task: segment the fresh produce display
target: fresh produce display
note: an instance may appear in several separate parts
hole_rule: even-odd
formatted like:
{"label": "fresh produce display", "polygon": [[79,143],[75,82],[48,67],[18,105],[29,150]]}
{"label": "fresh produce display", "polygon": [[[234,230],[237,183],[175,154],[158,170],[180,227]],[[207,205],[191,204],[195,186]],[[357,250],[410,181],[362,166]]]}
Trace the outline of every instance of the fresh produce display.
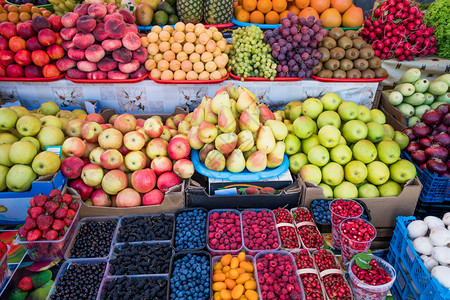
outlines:
{"label": "fresh produce display", "polygon": [[278,208],[272,211],[275,215],[276,225],[280,237],[282,249],[300,249],[300,244],[296,228],[294,222],[293,216],[289,212],[289,211],[283,208]]}
{"label": "fresh produce display", "polygon": [[395,132],[392,126],[385,123],[385,116],[380,110],[367,108],[350,101],[343,101],[336,93],[327,93],[321,99],[311,98],[307,99],[303,102],[298,101],[290,102],[284,110],[284,121],[292,132],[286,136],[286,154],[290,155],[290,169],[294,174],[298,173],[303,180],[314,182],[324,189],[324,196],[330,198],[366,198],[396,196],[402,191],[402,185],[416,176],[416,170],[413,164],[406,160],[400,159],[401,149],[407,146],[408,137],[400,132]]}
{"label": "fresh produce display", "polygon": [[22,5],[18,6],[6,4],[4,6],[0,6],[0,23],[7,22],[11,22],[15,24],[19,24],[32,19],[37,16],[42,16],[48,19],[53,13],[42,7],[37,7],[30,2]]}
{"label": "fresh produce display", "polygon": [[297,230],[300,240],[305,248],[310,251],[316,249],[320,249],[324,246],[324,242],[323,238],[314,222],[314,221],[310,212],[307,208],[298,207],[300,208],[295,209],[292,214],[294,219]]}
{"label": "fresh produce display", "polygon": [[148,58],[145,62],[145,67],[150,73],[151,78],[163,80],[218,80],[227,76],[226,66],[228,62],[228,55],[230,48],[222,34],[218,29],[213,27],[206,29],[203,24],[182,23],[178,22],[174,27],[166,26],[162,28],[158,26],[154,26],[146,37],[141,37],[142,45],[148,49]]}
{"label": "fresh produce display", "polygon": [[416,3],[408,0],[399,1],[389,0],[381,3],[373,12],[372,17],[364,22],[364,29],[360,32],[360,36],[374,48],[374,55],[383,59],[396,58],[400,61],[406,60],[411,61],[415,55],[420,57],[433,54],[437,52],[437,40],[434,35],[435,29],[435,24],[425,24],[423,18],[424,13],[420,11]]}
{"label": "fresh produce display", "polygon": [[141,2],[133,12],[133,14],[135,17],[137,25],[144,26],[156,25],[163,26],[167,24],[172,25],[176,24],[179,20],[177,13],[176,1],[172,0],[168,1],[158,1],[147,1]]}
{"label": "fresh produce display", "polygon": [[335,249],[341,249],[342,247],[341,241],[342,239],[340,227],[341,222],[348,218],[359,218],[361,215],[363,210],[361,205],[355,201],[352,200],[336,199],[329,204],[329,208],[331,213],[332,237],[332,244]]}
{"label": "fresh produce display", "polygon": [[[295,260],[298,270],[303,272],[298,276],[300,276],[305,294],[306,300],[325,300],[324,292],[322,289],[320,280],[317,272],[315,269],[314,263],[312,257],[307,249],[302,249],[297,252],[291,252]],[[305,268],[309,272],[303,271]]]}
{"label": "fresh produce display", "polygon": [[384,91],[390,103],[396,107],[404,116],[408,118],[408,126],[411,127],[420,122],[424,113],[429,110],[437,108],[441,104],[445,103],[450,104],[450,92],[449,88],[450,80],[450,74],[446,74],[439,77],[432,81],[425,78],[421,79],[421,71],[416,68],[411,68],[403,74],[394,90],[388,90]]}
{"label": "fresh produce display", "polygon": [[201,249],[206,243],[206,228],[207,212],[203,210],[199,209],[190,210],[179,212],[176,218],[175,223],[174,249],[180,250]]}
{"label": "fresh produce display", "polygon": [[374,226],[367,221],[357,218],[359,219],[347,219],[341,222],[339,226],[341,241],[341,258],[344,265],[347,270],[346,263],[350,261],[352,257],[358,253],[363,253],[369,250],[372,242],[376,236],[376,230]]}
{"label": "fresh produce display", "polygon": [[323,58],[323,54],[316,49],[328,31],[322,28],[322,20],[316,20],[311,16],[306,19],[302,17],[298,18],[294,13],[289,12],[279,28],[266,31],[264,37],[264,41],[270,44],[272,48],[272,56],[278,61],[277,70],[277,77],[298,77],[302,78],[310,76],[315,68],[320,64],[319,60]]}
{"label": "fresh produce display", "polygon": [[323,78],[361,78],[365,79],[382,78],[388,76],[387,71],[381,67],[383,61],[378,57],[374,57],[374,51],[371,46],[366,43],[363,39],[359,37],[356,31],[350,30],[344,32],[341,28],[335,27],[328,32],[319,45],[320,45],[319,51],[322,55],[319,64],[313,68],[313,74]]}
{"label": "fresh produce display", "polygon": [[258,300],[257,284],[253,275],[254,273],[254,267],[250,259],[246,256],[245,252],[241,252],[236,257],[229,254],[222,256],[218,262],[213,267],[214,272],[212,279],[212,289],[214,293],[214,299],[240,299],[244,295],[246,299],[253,300]]}
{"label": "fresh produce display", "polygon": [[244,210],[242,213],[242,223],[244,242],[244,247],[251,254],[255,254],[259,251],[264,250],[277,250],[280,246],[280,242],[276,228],[276,224],[273,212],[269,210],[261,209],[259,210]]}
{"label": "fresh produce display", "polygon": [[214,211],[208,215],[209,222],[208,227],[208,249],[211,249],[212,253],[216,252],[221,253],[221,251],[226,251],[223,253],[230,253],[239,252],[242,247],[241,224],[239,213],[238,211]]}
{"label": "fresh produce display", "polygon": [[150,277],[134,278],[125,276],[114,278],[107,282],[101,294],[100,299],[103,300],[111,299],[115,297],[123,299],[131,299],[136,296],[143,299],[165,300],[167,296],[167,292],[168,278],[158,278]]}
{"label": "fresh produce display", "polygon": [[[330,224],[331,224],[331,218],[330,205],[331,199],[321,199],[319,200],[313,200],[311,203],[311,208],[315,222],[317,223],[321,223],[321,225]],[[368,215],[366,210],[363,210],[363,212],[360,218],[367,220],[369,216]],[[360,200],[354,200],[361,204]]]}
{"label": "fresh produce display", "polygon": [[412,222],[407,226],[408,236],[411,241],[415,251],[419,254],[425,267],[430,273],[432,277],[436,278],[443,287],[450,288],[449,276],[450,272],[448,265],[449,265],[450,249],[448,245],[450,240],[450,234],[449,230],[450,222],[450,212],[447,212],[442,219],[432,216],[428,216],[421,220],[416,220]]}
{"label": "fresh produce display", "polygon": [[161,214],[157,216],[139,216],[122,219],[117,235],[116,240],[117,243],[150,241],[157,240],[171,240],[173,232],[173,224],[174,222],[173,217]]}
{"label": "fresh produce display", "polygon": [[424,18],[427,23],[432,24],[437,27],[434,34],[438,42],[437,46],[438,48],[437,53],[436,51],[437,56],[449,59],[450,57],[450,38],[448,34],[447,34],[450,29],[450,21],[449,17],[450,7],[450,2],[443,0],[437,0],[432,2],[428,8],[425,13]]}
{"label": "fresh produce display", "polygon": [[116,4],[110,2],[108,5],[95,3],[96,4],[80,4],[76,6],[73,13],[66,14],[60,19],[64,28],[61,31],[62,45],[68,56],[60,58],[57,63],[58,69],[62,72],[67,72],[67,77],[75,79],[111,79],[120,80],[140,78],[147,74],[144,65],[148,55],[146,48],[142,47],[134,16],[126,9],[117,10]]}
{"label": "fresh produce display", "polygon": [[233,9],[233,1],[229,0],[221,0],[213,1],[209,0],[205,1],[195,0],[176,0],[177,11],[178,15],[181,21],[185,23],[200,23],[203,19],[206,24],[221,24],[230,23],[232,19]]}

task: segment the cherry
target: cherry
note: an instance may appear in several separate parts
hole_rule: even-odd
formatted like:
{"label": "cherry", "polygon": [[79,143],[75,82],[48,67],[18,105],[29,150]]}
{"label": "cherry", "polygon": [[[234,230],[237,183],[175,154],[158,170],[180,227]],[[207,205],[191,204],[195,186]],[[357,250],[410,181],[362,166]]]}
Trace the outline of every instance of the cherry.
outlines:
{"label": "cherry", "polygon": [[375,227],[367,221],[360,219],[347,219],[340,224],[341,239],[341,243],[342,249],[341,254],[342,260],[344,264],[349,261],[354,255],[358,253],[367,251],[370,247],[372,241],[375,237],[376,233]]}
{"label": "cherry", "polygon": [[[277,228],[280,236],[282,247],[289,249],[293,249],[300,248],[299,242],[297,234],[295,227],[286,226],[282,226]],[[272,211],[275,215],[276,223],[278,224],[282,223],[286,223],[294,225],[294,220],[292,216],[286,209],[282,208],[278,208]]]}
{"label": "cherry", "polygon": [[[309,300],[318,299],[316,300],[324,299],[318,275],[313,273],[305,273],[300,275],[305,293],[306,299]],[[307,249],[303,249],[298,252],[291,253],[294,257],[298,270],[307,269],[313,269],[314,267],[313,260],[309,253]]]}
{"label": "cherry", "polygon": [[297,222],[295,223],[306,222],[314,222],[310,211],[306,208],[304,207],[300,207],[293,213],[294,219]]}

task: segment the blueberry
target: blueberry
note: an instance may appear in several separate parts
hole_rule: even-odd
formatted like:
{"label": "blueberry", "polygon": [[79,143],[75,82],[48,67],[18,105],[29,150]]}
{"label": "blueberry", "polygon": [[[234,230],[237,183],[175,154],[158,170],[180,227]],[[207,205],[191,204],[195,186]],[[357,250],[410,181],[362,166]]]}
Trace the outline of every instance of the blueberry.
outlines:
{"label": "blueberry", "polygon": [[206,243],[206,222],[207,214],[205,211],[198,209],[183,211],[178,214],[176,219],[174,245],[176,249],[184,250],[185,249],[199,249],[203,248]]}
{"label": "blueberry", "polygon": [[72,248],[70,252],[70,258],[93,258],[104,257],[109,254],[113,237],[117,224],[117,220],[110,220],[101,222],[95,221],[88,221],[82,224],[77,234]]}

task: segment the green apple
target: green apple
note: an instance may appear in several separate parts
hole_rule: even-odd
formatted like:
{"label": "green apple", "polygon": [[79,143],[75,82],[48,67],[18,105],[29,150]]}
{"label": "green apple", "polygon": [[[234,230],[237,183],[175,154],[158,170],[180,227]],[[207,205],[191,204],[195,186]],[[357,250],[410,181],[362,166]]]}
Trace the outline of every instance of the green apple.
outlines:
{"label": "green apple", "polygon": [[345,175],[345,179],[350,182],[354,184],[359,184],[363,182],[367,177],[368,172],[365,164],[360,161],[357,160],[349,162],[344,169]]}
{"label": "green apple", "polygon": [[0,166],[0,192],[4,191],[7,187],[6,184],[6,179],[9,169],[8,167],[1,165]]}
{"label": "green apple", "polygon": [[24,137],[19,140],[21,141],[25,141],[30,142],[35,146],[37,151],[39,152],[40,150],[40,144],[38,140],[36,138],[32,137]]}
{"label": "green apple", "polygon": [[393,140],[398,143],[399,147],[403,150],[404,149],[408,146],[409,142],[409,140],[408,136],[404,133],[399,131],[395,131],[394,137]]}
{"label": "green apple", "polygon": [[345,101],[340,104],[338,108],[338,112],[342,120],[345,121],[355,120],[357,118],[358,114],[358,105],[355,103],[351,101]]}
{"label": "green apple", "polygon": [[361,198],[375,198],[379,197],[380,194],[378,189],[375,185],[368,183],[364,183],[358,187],[358,197]]}
{"label": "green apple", "polygon": [[321,102],[322,100],[324,110],[332,111],[336,111],[341,103],[343,101],[342,100],[339,95],[338,95],[335,93],[327,93],[321,98]]}
{"label": "green apple", "polygon": [[40,176],[49,175],[57,172],[59,169],[61,162],[61,161],[58,155],[52,152],[48,151],[44,151],[38,154],[37,154],[32,163],[32,166],[33,170],[36,174]]}
{"label": "green apple", "polygon": [[402,159],[391,165],[389,169],[391,173],[391,179],[397,182],[398,183],[403,184],[407,182],[407,181],[416,177],[416,169],[414,165],[409,161],[404,159]]}
{"label": "green apple", "polygon": [[61,120],[55,116],[50,115],[48,116],[42,117],[40,120],[42,127],[49,126],[53,126],[59,128],[59,129],[63,129]]}
{"label": "green apple", "polygon": [[319,99],[315,98],[309,98],[304,101],[302,105],[302,114],[311,118],[311,119],[315,119],[322,113],[323,109],[323,104]]}
{"label": "green apple", "polygon": [[13,144],[1,144],[0,147],[0,165],[7,166],[5,167],[10,167],[14,164],[10,161],[9,156],[10,149],[12,145]]}
{"label": "green apple", "polygon": [[302,105],[296,105],[291,108],[289,117],[288,119],[292,122],[293,122],[299,117],[302,115]]}
{"label": "green apple", "polygon": [[319,116],[316,121],[317,121],[317,125],[319,129],[326,125],[331,125],[337,127],[335,128],[340,128],[341,126],[341,121],[340,117],[338,113],[334,111],[323,111]]}
{"label": "green apple", "polygon": [[348,146],[343,144],[340,144],[330,150],[330,156],[332,161],[337,163],[341,165],[345,165],[352,160],[352,155],[353,155],[352,151]]}
{"label": "green apple", "polygon": [[18,117],[19,118],[23,116],[31,114],[30,113],[30,111],[24,107],[22,106],[10,106],[12,107],[8,107],[13,110],[17,113]]}
{"label": "green apple", "polygon": [[[368,174],[367,178],[369,182],[376,185],[380,185],[385,183],[389,179],[390,173],[389,168],[382,162],[378,161],[374,161],[367,165],[367,168]],[[415,167],[414,170],[415,172]]]}
{"label": "green apple", "polygon": [[301,168],[299,174],[301,178],[305,181],[308,181],[313,182],[319,185],[322,179],[322,174],[320,168],[315,165],[309,164],[307,164]]}
{"label": "green apple", "polygon": [[12,144],[10,149],[9,154],[10,161],[14,164],[25,164],[23,165],[30,164],[32,162],[37,153],[36,147],[31,142],[23,141],[19,141],[13,144]]}
{"label": "green apple", "polygon": [[344,168],[339,164],[334,162],[330,162],[322,168],[322,181],[327,184],[331,186],[335,186],[339,184],[343,181],[344,177]]}
{"label": "green apple", "polygon": [[352,148],[354,158],[360,161],[365,164],[367,164],[373,161],[377,158],[377,149],[373,143],[367,140],[361,140],[354,144],[353,149]]}
{"label": "green apple", "polygon": [[337,128],[331,125],[326,125],[320,129],[318,133],[318,135],[319,141],[321,145],[326,147],[327,148],[332,148],[338,145],[340,140],[341,134],[340,130]]}
{"label": "green apple", "polygon": [[357,120],[352,120],[344,124],[342,131],[342,134],[347,141],[347,142],[351,143],[355,143],[360,140],[362,140],[366,138],[368,133],[368,129],[365,123],[361,121]]}
{"label": "green apple", "polygon": [[390,137],[386,136],[384,136],[382,140],[383,141],[391,141],[392,139]]}
{"label": "green apple", "polygon": [[16,128],[21,135],[25,137],[30,136],[35,136],[40,131],[41,127],[41,121],[38,119],[30,115],[26,115],[18,119],[18,120],[16,124]]}
{"label": "green apple", "polygon": [[394,128],[390,125],[388,124],[384,124],[381,126],[383,126],[385,134],[385,136],[390,137],[388,138],[393,139],[395,134]]}
{"label": "green apple", "polygon": [[333,198],[333,192],[332,188],[328,185],[324,183],[320,183],[319,186],[320,187],[323,189],[323,193],[326,198]]}
{"label": "green apple", "polygon": [[333,196],[336,198],[341,198],[346,199],[357,198],[358,196],[358,190],[356,186],[354,184],[347,181],[344,181],[334,188],[333,192]]}
{"label": "green apple", "polygon": [[345,138],[341,135],[340,139],[339,144],[346,145],[347,145],[347,142]]}
{"label": "green apple", "polygon": [[12,167],[9,171],[6,178],[6,184],[9,189],[14,192],[21,192],[29,190],[33,181],[38,178],[30,166],[26,165],[17,164]]}
{"label": "green apple", "polygon": [[317,145],[320,145],[320,143],[319,139],[317,135],[313,134],[312,136],[302,141],[302,152],[306,154],[308,154],[309,150],[313,147]]}
{"label": "green apple", "polygon": [[371,112],[372,117],[372,121],[376,122],[382,125],[386,123],[386,119],[384,113],[377,109],[372,109]]}
{"label": "green apple", "polygon": [[18,117],[17,113],[13,110],[9,108],[0,108],[0,130],[9,130],[15,127],[15,125],[18,119]]}
{"label": "green apple", "polygon": [[357,119],[365,123],[371,122],[372,121],[372,117],[371,114],[370,109],[362,105],[358,105],[358,114]]}
{"label": "green apple", "polygon": [[301,139],[305,139],[313,135],[314,133],[317,129],[316,122],[309,117],[307,116],[302,116],[298,118],[293,122],[293,130],[295,135]]}
{"label": "green apple", "polygon": [[388,180],[387,182],[379,186],[378,189],[381,197],[394,197],[398,196],[401,192],[402,191],[402,187],[396,182],[391,180]]}
{"label": "green apple", "polygon": [[381,141],[385,134],[385,132],[383,127],[384,126],[376,122],[370,122],[366,124],[368,129],[368,133],[367,138],[368,140],[374,143],[377,143]]}
{"label": "green apple", "polygon": [[46,146],[62,145],[65,139],[64,134],[59,128],[51,126],[44,126],[40,131],[36,137],[40,143],[41,147],[41,150],[45,150]]}
{"label": "green apple", "polygon": [[289,157],[289,168],[292,173],[297,174],[299,173],[300,169],[304,166],[309,163],[307,158],[306,154],[302,153],[297,153]]}
{"label": "green apple", "polygon": [[327,164],[330,158],[328,150],[324,147],[320,145],[315,145],[317,146],[312,147],[308,153],[308,160],[310,163],[321,167]]}
{"label": "green apple", "polygon": [[42,103],[40,107],[39,112],[43,113],[45,115],[51,115],[55,116],[60,110],[60,108],[54,102],[50,101],[44,103]]}
{"label": "green apple", "polygon": [[378,159],[382,161],[384,163],[389,165],[394,163],[400,159],[401,150],[399,145],[394,141],[381,141],[377,146],[378,155]]}
{"label": "green apple", "polygon": [[285,106],[284,113],[284,118],[286,119],[290,119],[290,111],[291,111],[293,107],[297,106],[301,106],[302,104],[302,102],[300,101],[291,101]]}
{"label": "green apple", "polygon": [[4,132],[5,133],[0,133],[0,144],[11,144],[18,141],[19,139],[15,136],[13,134]]}
{"label": "green apple", "polygon": [[293,134],[288,134],[284,142],[286,146],[285,152],[289,155],[292,155],[298,152],[301,148],[301,142],[299,138]]}

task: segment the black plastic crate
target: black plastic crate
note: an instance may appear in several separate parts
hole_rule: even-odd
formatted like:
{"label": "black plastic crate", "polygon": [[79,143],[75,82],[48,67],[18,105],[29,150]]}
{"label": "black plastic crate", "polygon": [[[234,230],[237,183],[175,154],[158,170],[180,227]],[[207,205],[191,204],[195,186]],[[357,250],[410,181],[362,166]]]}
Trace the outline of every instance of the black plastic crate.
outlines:
{"label": "black plastic crate", "polygon": [[419,219],[423,219],[427,216],[435,216],[440,218],[444,217],[443,216],[446,212],[450,212],[450,201],[445,201],[441,203],[437,203],[423,202],[420,198],[417,203],[414,215],[415,216]]}

